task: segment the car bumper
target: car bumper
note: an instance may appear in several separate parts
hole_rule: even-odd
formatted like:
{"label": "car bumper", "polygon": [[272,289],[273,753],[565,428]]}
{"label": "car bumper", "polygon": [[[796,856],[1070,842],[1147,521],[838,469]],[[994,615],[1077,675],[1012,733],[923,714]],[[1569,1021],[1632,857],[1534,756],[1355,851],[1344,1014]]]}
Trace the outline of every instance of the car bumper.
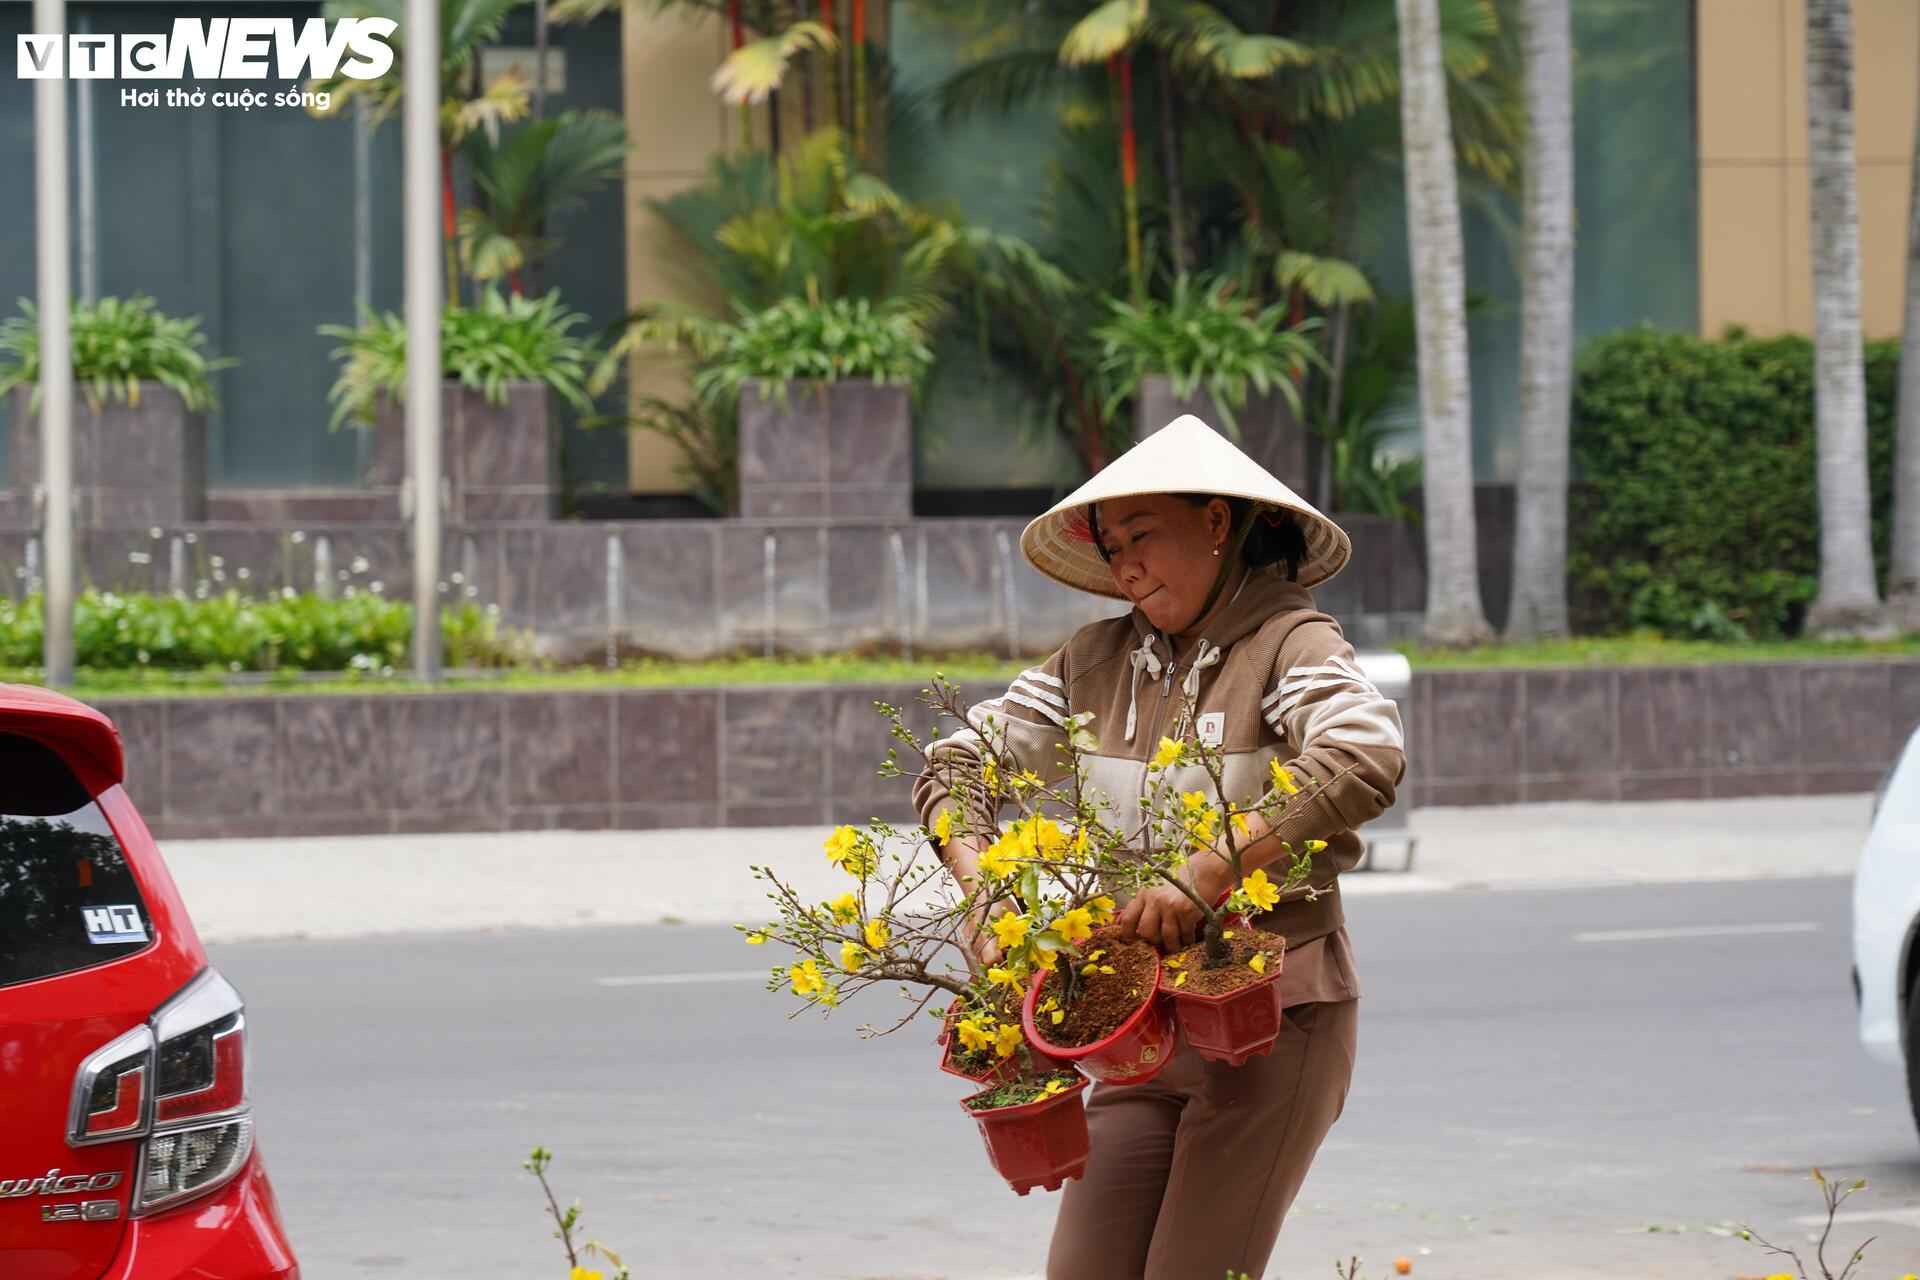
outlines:
{"label": "car bumper", "polygon": [[1859,1032],[1862,1043],[1872,1057],[1896,1068],[1903,1064],[1903,1018],[1898,989],[1907,937],[1914,918],[1915,905],[1911,896],[1884,876],[1872,856],[1865,858],[1855,876],[1853,910],[1853,943],[1859,998]]}
{"label": "car bumper", "polygon": [[277,1205],[260,1154],[256,1149],[236,1178],[211,1196],[153,1216],[129,1221],[118,1256],[100,1280],[298,1280],[299,1268],[281,1227]]}

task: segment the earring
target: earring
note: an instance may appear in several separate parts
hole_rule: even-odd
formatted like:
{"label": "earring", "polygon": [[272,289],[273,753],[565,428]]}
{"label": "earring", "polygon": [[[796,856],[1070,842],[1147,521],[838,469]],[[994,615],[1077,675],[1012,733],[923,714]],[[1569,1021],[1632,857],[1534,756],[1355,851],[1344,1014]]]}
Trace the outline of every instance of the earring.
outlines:
{"label": "earring", "polygon": [[1212,551],[1212,554],[1217,557],[1220,553],[1220,548],[1216,546]]}

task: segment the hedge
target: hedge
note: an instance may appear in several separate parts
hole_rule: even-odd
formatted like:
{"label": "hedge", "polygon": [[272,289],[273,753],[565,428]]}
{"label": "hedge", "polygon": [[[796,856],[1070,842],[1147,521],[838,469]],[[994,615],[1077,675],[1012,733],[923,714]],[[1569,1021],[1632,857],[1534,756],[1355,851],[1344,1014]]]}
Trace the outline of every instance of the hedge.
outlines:
{"label": "hedge", "polygon": [[[1571,502],[1569,581],[1577,630],[1605,634],[1648,628],[1675,637],[1770,638],[1796,634],[1817,589],[1818,526],[1811,342],[1802,336],[1755,339],[1735,331],[1720,340],[1638,328],[1596,339],[1583,349],[1575,370],[1571,438],[1575,482]],[[1869,342],[1865,349],[1873,539],[1877,571],[1883,583],[1891,515],[1890,494],[1899,343]]]}
{"label": "hedge", "polygon": [[[296,593],[250,597],[231,590],[205,596],[86,591],[75,600],[74,641],[76,666],[103,670],[374,671],[406,665],[411,648],[412,606],[365,590],[338,598]],[[521,661],[517,638],[501,636],[496,612],[471,600],[442,608],[443,658],[453,666],[513,666]],[[43,599],[37,592],[22,599],[0,598],[0,666],[27,667],[41,663],[44,628]]]}

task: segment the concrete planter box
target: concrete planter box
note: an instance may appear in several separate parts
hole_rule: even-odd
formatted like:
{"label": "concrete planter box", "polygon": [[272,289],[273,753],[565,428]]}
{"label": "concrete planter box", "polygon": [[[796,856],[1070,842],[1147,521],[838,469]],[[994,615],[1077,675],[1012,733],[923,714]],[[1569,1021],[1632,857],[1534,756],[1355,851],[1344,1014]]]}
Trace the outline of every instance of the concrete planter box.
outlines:
{"label": "concrete planter box", "polygon": [[[494,405],[478,391],[453,381],[442,382],[442,474],[449,500],[444,517],[449,523],[469,525],[551,519],[558,513],[557,444],[551,417],[550,393],[543,383],[528,381],[507,383],[505,404]],[[407,473],[404,409],[400,404],[384,401],[375,431],[374,461],[364,483],[396,504]]]}
{"label": "concrete planter box", "polygon": [[[911,683],[709,688],[299,695],[101,699],[125,740],[128,788],[160,838],[487,830],[827,824],[875,816],[909,820],[906,783],[874,773],[892,741],[872,704],[877,698],[903,708],[908,727],[924,739],[938,727]],[[1920,660],[1897,658],[1538,670],[1416,670],[1405,715],[1410,771],[1396,807],[1869,792],[1920,719]],[[963,702],[999,695],[1004,685],[966,680]]]}
{"label": "concrete planter box", "polygon": [[745,518],[830,517],[905,519],[911,515],[912,453],[910,398],[905,387],[882,386],[863,379],[823,384],[788,382],[781,393],[763,397],[763,383],[750,379],[742,390],[739,414],[740,515]]}
{"label": "concrete planter box", "polygon": [[[95,411],[76,386],[73,417],[75,521],[83,527],[138,523],[160,524],[204,521],[206,517],[206,470],[204,416],[187,410],[179,394],[158,382],[141,382],[137,405],[105,399]],[[44,474],[38,413],[30,411],[31,388],[15,388],[10,402],[10,479],[18,515],[32,511],[32,495]]]}
{"label": "concrete planter box", "polygon": [[[1273,391],[1264,395],[1253,393],[1234,417],[1240,429],[1239,447],[1274,475],[1302,495],[1308,493],[1306,430],[1295,419],[1290,406],[1282,394]],[[1191,399],[1175,396],[1169,377],[1155,376],[1144,379],[1135,401],[1136,439],[1143,439],[1185,413],[1192,413],[1232,439],[1230,432],[1211,395],[1201,388]]]}

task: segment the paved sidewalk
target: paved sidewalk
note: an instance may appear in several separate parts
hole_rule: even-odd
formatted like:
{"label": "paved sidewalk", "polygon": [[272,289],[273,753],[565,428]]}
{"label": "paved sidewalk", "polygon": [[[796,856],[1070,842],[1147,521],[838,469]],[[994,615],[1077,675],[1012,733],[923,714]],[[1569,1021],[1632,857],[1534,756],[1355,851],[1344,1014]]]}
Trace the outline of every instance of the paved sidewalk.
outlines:
{"label": "paved sidewalk", "polygon": [[[161,845],[201,933],[209,941],[665,923],[759,923],[769,917],[764,888],[746,869],[752,863],[772,866],[799,891],[824,899],[846,886],[821,853],[826,827],[600,832],[541,832],[280,839],[174,840]],[[1412,820],[1421,841],[1413,873],[1385,870],[1346,877],[1349,894],[1431,892],[1850,875],[1869,824],[1871,799],[1863,795],[1610,804],[1572,803],[1421,809]],[[1384,868],[1400,866],[1401,849],[1384,844],[1378,859]]]}

